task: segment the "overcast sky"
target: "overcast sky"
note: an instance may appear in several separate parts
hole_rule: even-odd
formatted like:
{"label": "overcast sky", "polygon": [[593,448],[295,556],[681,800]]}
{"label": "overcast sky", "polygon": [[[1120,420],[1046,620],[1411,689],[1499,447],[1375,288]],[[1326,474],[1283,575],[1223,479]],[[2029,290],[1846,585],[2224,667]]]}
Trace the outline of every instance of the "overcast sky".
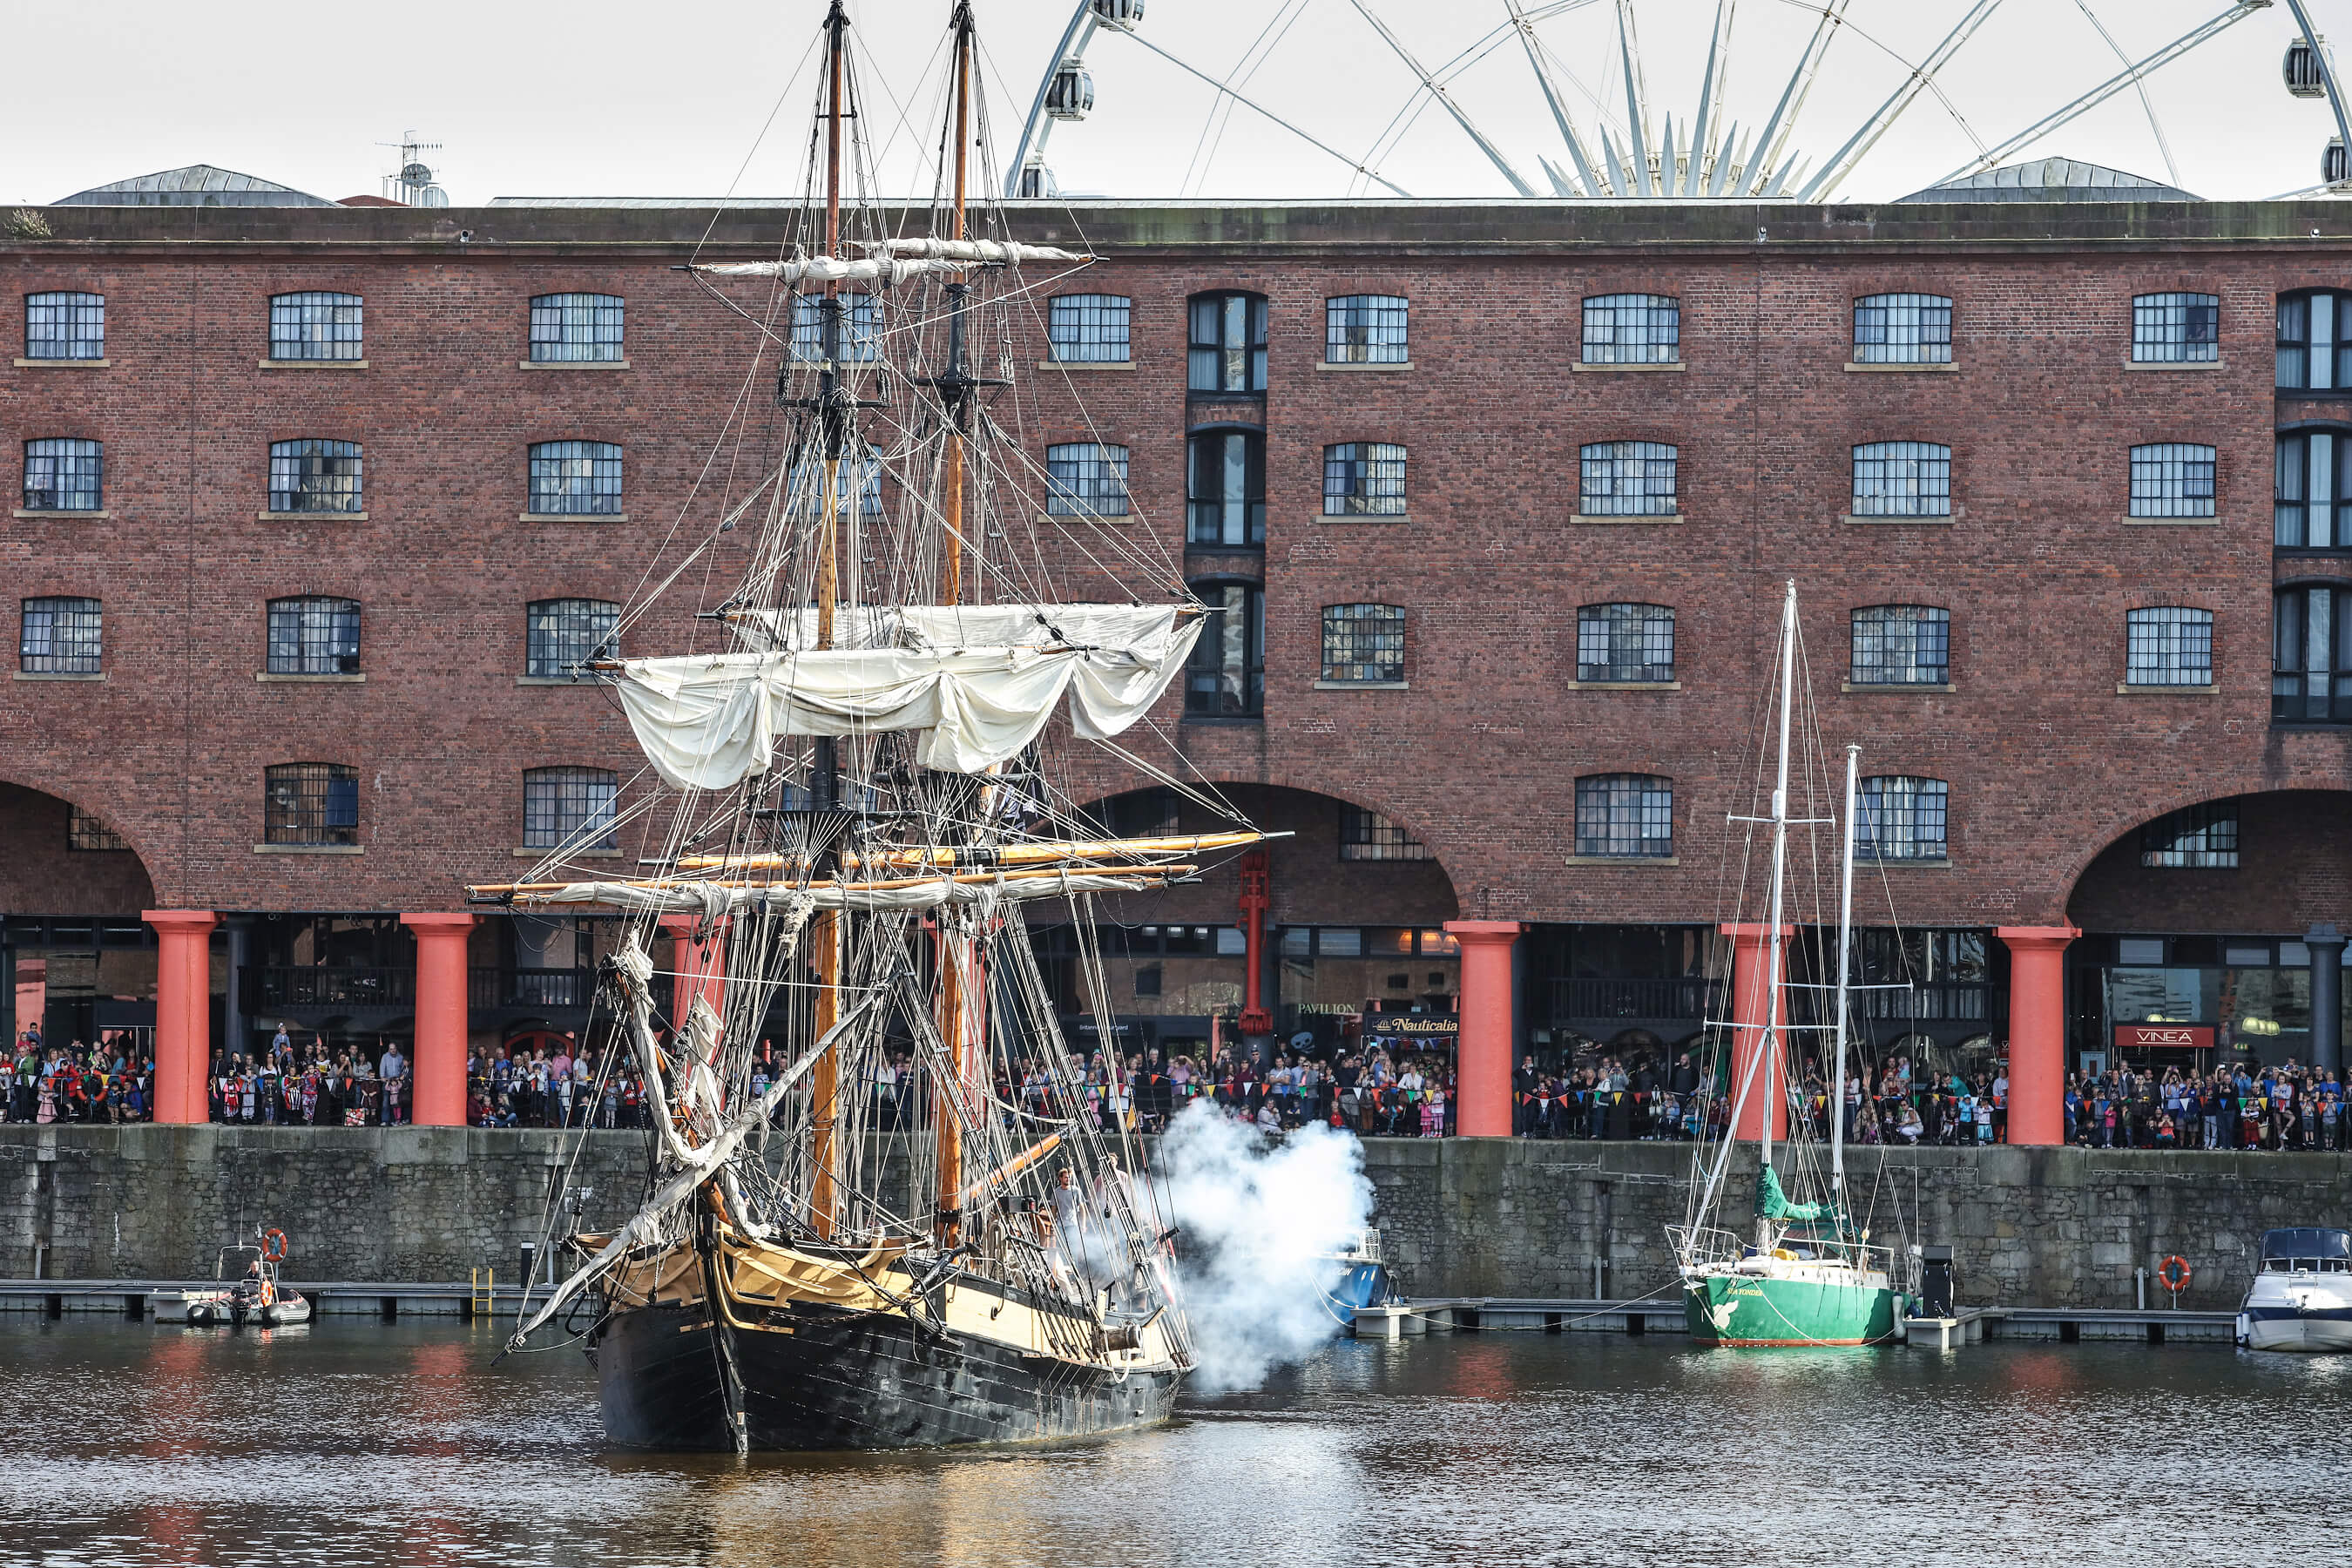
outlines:
{"label": "overcast sky", "polygon": [[[6,0],[7,92],[0,94],[0,201],[41,202],[136,174],[206,162],[332,197],[377,193],[404,131],[445,144],[427,157],[459,205],[503,195],[775,195],[797,189],[812,79],[806,66],[824,0],[707,0],[687,6],[572,0],[562,6],[425,0],[373,7],[237,0]],[[1214,90],[1141,44],[1144,40],[1221,80],[1250,60],[1242,91],[1356,161],[1381,146],[1380,172],[1418,197],[1508,194],[1505,177],[1440,106],[1412,103],[1417,80],[1349,0],[1150,0],[1139,39],[1103,34],[1086,50],[1098,95],[1092,117],[1055,130],[1048,160],[1065,190],[1109,195],[1335,196],[1366,189],[1354,169],[1241,108],[1217,131]],[[2225,0],[2004,0],[1838,193],[1850,200],[1891,197],[1928,184],[2118,72],[2117,47],[2135,59],[2232,8]],[[2284,4],[2264,7],[2145,83],[2182,186],[2209,197],[2263,197],[2314,184],[2333,121],[2326,103],[2289,97],[2278,70],[2294,24]],[[1449,91],[1530,184],[1549,192],[1539,157],[1566,167],[1566,154],[1501,0],[1362,0],[1433,69],[1494,36],[1492,50],[1450,79]],[[1833,153],[1976,0],[1853,0],[1790,146],[1817,162]],[[893,193],[914,184],[931,143],[947,0],[863,0],[852,7],[865,59],[869,133]],[[1006,163],[1074,0],[979,0],[997,160]],[[1739,0],[1722,120],[1753,129],[1769,115],[1819,10],[1818,0]],[[1588,135],[1600,93],[1615,137],[1626,119],[1612,3],[1523,1],[1529,12],[1556,11],[1538,30]],[[1716,0],[1635,0],[1653,138],[1664,113],[1685,125],[1696,105]],[[2165,180],[2168,163],[2138,93],[2130,90],[2015,155],[2063,153]],[[2317,26],[2352,39],[2352,0],[2311,0]]]}

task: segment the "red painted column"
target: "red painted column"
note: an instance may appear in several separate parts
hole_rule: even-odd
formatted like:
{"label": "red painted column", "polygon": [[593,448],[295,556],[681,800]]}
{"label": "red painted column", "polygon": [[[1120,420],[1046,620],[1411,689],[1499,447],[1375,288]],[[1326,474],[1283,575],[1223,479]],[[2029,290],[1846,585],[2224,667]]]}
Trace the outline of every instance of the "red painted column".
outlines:
{"label": "red painted column", "polygon": [[158,931],[159,942],[154,1053],[154,1120],[160,1123],[193,1124],[209,1120],[206,1083],[211,1059],[209,936],[219,918],[208,910],[144,910],[141,918]]}
{"label": "red painted column", "polygon": [[1456,1130],[1461,1136],[1506,1137],[1512,1135],[1511,1076],[1514,1050],[1512,953],[1524,927],[1517,921],[1456,921],[1444,922],[1444,930],[1458,941],[1461,964],[1460,1023],[1456,1089]]}
{"label": "red painted column", "polygon": [[468,981],[467,940],[479,917],[466,913],[412,913],[401,915],[401,922],[414,932],[416,944],[415,1027],[412,1065],[411,1101],[413,1122],[419,1126],[464,1126],[467,1122],[466,1067],[468,1028]]}
{"label": "red painted column", "polygon": [[2012,1144],[2058,1145],[2064,1142],[2065,1016],[2063,953],[2081,930],[2069,926],[1995,928],[2011,952],[2010,1048],[2007,1120],[2008,1140]]}
{"label": "red painted column", "polygon": [[[1795,927],[1783,923],[1775,934],[1770,927],[1759,922],[1722,925],[1718,930],[1734,943],[1732,989],[1733,1047],[1730,1081],[1726,1091],[1738,1105],[1742,1085],[1748,1082],[1750,1061],[1761,1048],[1767,1026],[1786,1024],[1787,942]],[[1790,1044],[1785,1033],[1780,1036],[1769,1073],[1759,1067],[1732,1131],[1741,1141],[1761,1141],[1769,1114],[1770,1133],[1776,1141],[1787,1137],[1786,1069]],[[1771,949],[1780,946],[1782,992],[1768,996]]]}
{"label": "red painted column", "polygon": [[725,985],[724,923],[716,924],[708,939],[698,943],[692,937],[699,917],[688,915],[664,915],[660,927],[675,940],[673,994],[671,1018],[673,1031],[682,1031],[696,995],[706,998],[713,1011],[723,1015]]}

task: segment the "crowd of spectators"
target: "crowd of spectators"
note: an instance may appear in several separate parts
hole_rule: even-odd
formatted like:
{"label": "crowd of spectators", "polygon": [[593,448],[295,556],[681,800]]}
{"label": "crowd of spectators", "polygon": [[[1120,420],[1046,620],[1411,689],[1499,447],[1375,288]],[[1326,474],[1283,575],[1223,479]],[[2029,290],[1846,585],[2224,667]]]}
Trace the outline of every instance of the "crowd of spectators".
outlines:
{"label": "crowd of spectators", "polygon": [[2078,1144],[2105,1148],[2295,1151],[2339,1151],[2352,1142],[2345,1110],[2346,1089],[2335,1072],[2307,1068],[2292,1058],[2279,1068],[2244,1064],[2200,1071],[2168,1068],[2160,1074],[2121,1065],[2094,1076],[2070,1075],[2065,1098],[2068,1137]]}
{"label": "crowd of spectators", "polygon": [[103,1031],[95,1045],[76,1039],[64,1046],[47,1045],[37,1024],[26,1029],[8,1052],[0,1053],[0,1121],[46,1124],[134,1122],[152,1120],[153,1066],[143,1042],[131,1031]]}

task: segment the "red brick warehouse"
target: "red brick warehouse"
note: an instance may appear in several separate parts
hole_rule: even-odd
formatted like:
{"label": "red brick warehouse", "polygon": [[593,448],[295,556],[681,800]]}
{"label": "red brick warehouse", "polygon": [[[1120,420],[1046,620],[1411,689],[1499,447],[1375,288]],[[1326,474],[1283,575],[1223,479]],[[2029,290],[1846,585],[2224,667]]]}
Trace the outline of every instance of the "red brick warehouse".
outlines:
{"label": "red brick warehouse", "polygon": [[[1012,361],[1024,437],[1082,504],[1173,559],[1225,620],[1160,718],[1197,769],[1285,838],[1274,846],[1263,992],[1278,1034],[1329,1039],[1344,1015],[1462,1016],[1466,1131],[1490,1130],[1505,1054],[1673,1053],[1727,1006],[1727,817],[1751,808],[1757,716],[1782,580],[1797,579],[1822,750],[1861,744],[1873,832],[1865,977],[1917,983],[1869,1005],[1872,1047],[2014,1076],[2019,1138],[2054,1136],[2054,1073],[2083,1059],[2336,1058],[2331,924],[2349,924],[2352,500],[2336,458],[2352,423],[2348,234],[2338,205],[2064,200],[2043,201],[1974,204],[1960,191],[1891,205],[1017,204],[1020,235],[1102,257],[1041,301]],[[757,331],[673,269],[684,259],[773,255],[776,214],[646,206],[349,207],[320,205],[35,208],[0,237],[18,355],[0,378],[0,445],[24,479],[4,542],[20,652],[0,721],[0,954],[61,1036],[155,1023],[167,1053],[252,1048],[281,1020],[356,1038],[467,1030],[478,1044],[581,1023],[601,931],[593,921],[444,921],[637,771],[626,724],[593,686],[564,674],[674,537],[700,537],[732,491],[698,480],[737,401]],[[1245,989],[1232,869],[1108,914],[1111,1026],[1130,1047],[1202,1046]],[[624,635],[632,653],[690,647],[726,572],[678,583]],[[1088,784],[1127,823],[1194,822],[1194,809],[1100,762]],[[1064,929],[1039,933],[1083,1039]]]}

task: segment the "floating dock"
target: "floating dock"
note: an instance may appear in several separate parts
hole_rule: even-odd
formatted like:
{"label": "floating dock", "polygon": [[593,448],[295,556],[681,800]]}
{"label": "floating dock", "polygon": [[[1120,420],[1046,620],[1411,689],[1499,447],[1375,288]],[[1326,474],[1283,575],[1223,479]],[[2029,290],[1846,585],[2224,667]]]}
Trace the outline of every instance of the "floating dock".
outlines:
{"label": "floating dock", "polygon": [[[1687,1332],[1681,1300],[1654,1296],[1633,1300],[1553,1300],[1483,1297],[1401,1298],[1381,1306],[1354,1309],[1349,1331],[1356,1338],[1391,1340],[1421,1334],[1496,1331],[1615,1333],[1632,1336]],[[1958,1307],[1948,1316],[1905,1319],[1905,1342],[1916,1348],[1948,1352],[1991,1339],[2049,1342],[2232,1343],[2236,1313],[2210,1310]]]}
{"label": "floating dock", "polygon": [[[286,1280],[282,1288],[299,1293],[312,1304],[314,1315],[376,1319],[391,1322],[405,1316],[473,1319],[514,1314],[533,1300],[543,1300],[551,1287],[487,1286],[469,1281],[397,1283]],[[213,1280],[0,1280],[0,1311],[49,1315],[101,1315],[137,1321],[184,1321],[184,1300],[189,1293],[218,1291],[235,1281]]]}

